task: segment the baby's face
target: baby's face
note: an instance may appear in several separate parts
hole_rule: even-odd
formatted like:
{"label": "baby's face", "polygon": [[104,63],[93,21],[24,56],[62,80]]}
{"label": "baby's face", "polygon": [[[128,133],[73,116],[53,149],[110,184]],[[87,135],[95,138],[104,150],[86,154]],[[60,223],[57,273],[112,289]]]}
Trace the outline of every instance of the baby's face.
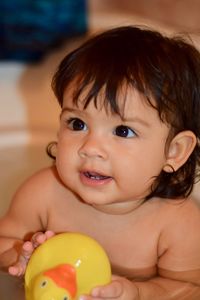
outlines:
{"label": "baby's face", "polygon": [[166,162],[165,151],[166,142],[169,132],[169,128],[159,118],[157,111],[146,102],[138,92],[130,89],[127,94],[125,104],[123,118],[118,115],[107,112],[99,99],[99,107],[95,107],[93,101],[84,109],[80,99],[78,107],[72,103],[72,98],[70,92],[66,91],[64,98],[60,122],[60,127],[58,137],[58,145],[56,163],[59,174],[64,184],[74,191],[81,197],[83,201],[101,210],[117,213],[124,213],[133,209],[143,201],[144,197],[149,194],[151,185],[155,178],[161,171]]}

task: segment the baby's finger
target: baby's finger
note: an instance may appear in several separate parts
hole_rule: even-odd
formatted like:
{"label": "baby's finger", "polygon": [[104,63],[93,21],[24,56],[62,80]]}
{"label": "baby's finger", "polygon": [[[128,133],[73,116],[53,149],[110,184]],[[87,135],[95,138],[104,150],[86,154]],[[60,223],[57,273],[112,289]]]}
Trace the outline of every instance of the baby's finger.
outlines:
{"label": "baby's finger", "polygon": [[56,234],[52,231],[47,231],[45,232],[38,232],[33,235],[31,239],[31,241],[26,241],[23,245],[21,249],[21,252],[17,263],[12,266],[10,266],[8,270],[9,274],[13,275],[14,276],[19,276],[24,275],[28,262],[31,256],[35,249],[36,248],[42,244],[47,240]]}
{"label": "baby's finger", "polygon": [[24,243],[21,249],[21,253],[18,259],[18,262],[12,266],[10,266],[8,270],[9,274],[13,275],[14,276],[19,276],[24,275],[26,268],[26,267],[31,256],[34,250],[34,248],[31,242],[28,241]]}
{"label": "baby's finger", "polygon": [[25,253],[22,255],[20,255],[18,262],[14,265],[9,267],[8,271],[9,273],[10,274],[14,276],[20,276],[24,275],[28,262],[29,259],[31,255],[30,253]]}
{"label": "baby's finger", "polygon": [[96,298],[115,298],[120,297],[123,291],[123,287],[120,281],[115,280],[117,281],[113,281],[109,284],[104,286],[97,287],[93,289],[91,295]]}
{"label": "baby's finger", "polygon": [[42,233],[44,232],[38,232],[33,235],[31,241],[33,244],[34,248],[36,248],[40,245],[44,243],[47,239],[51,238],[54,234],[54,232],[50,231],[45,231],[47,232]]}
{"label": "baby's finger", "polygon": [[26,257],[26,254],[32,253],[34,250],[33,243],[29,241],[26,241],[22,246],[21,252],[23,256],[23,253]]}
{"label": "baby's finger", "polygon": [[21,252],[19,259],[19,261],[24,261],[25,259],[26,263],[30,258],[35,248],[34,247],[32,242],[28,241],[24,243],[22,247]]}
{"label": "baby's finger", "polygon": [[47,239],[48,239],[54,236],[55,234],[53,231],[49,230],[44,233]]}
{"label": "baby's finger", "polygon": [[19,276],[17,277],[24,275],[26,267],[26,265],[21,265],[21,263],[17,263],[16,265],[12,266],[9,267],[8,272],[10,275],[15,276]]}
{"label": "baby's finger", "polygon": [[43,232],[38,232],[34,234],[31,239],[31,242],[34,248],[36,248],[46,240],[46,238]]}

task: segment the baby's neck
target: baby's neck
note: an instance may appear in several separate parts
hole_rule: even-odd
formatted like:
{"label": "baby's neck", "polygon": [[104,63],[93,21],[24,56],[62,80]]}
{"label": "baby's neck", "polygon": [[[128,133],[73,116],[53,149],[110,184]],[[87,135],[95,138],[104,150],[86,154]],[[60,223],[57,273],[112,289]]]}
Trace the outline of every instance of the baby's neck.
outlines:
{"label": "baby's neck", "polygon": [[142,200],[138,200],[126,202],[113,203],[104,205],[93,205],[93,207],[97,210],[107,214],[116,215],[122,215],[131,213],[135,210],[139,208],[144,202],[143,198]]}

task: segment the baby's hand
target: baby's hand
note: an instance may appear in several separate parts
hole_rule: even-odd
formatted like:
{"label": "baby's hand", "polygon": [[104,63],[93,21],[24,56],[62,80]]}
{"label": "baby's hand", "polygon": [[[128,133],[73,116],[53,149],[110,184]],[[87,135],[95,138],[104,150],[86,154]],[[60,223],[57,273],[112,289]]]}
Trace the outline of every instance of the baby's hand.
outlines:
{"label": "baby's hand", "polygon": [[125,278],[117,276],[112,276],[112,281],[110,284],[103,286],[97,287],[92,290],[91,295],[85,295],[80,297],[81,300],[109,300],[113,299],[124,300],[139,300],[139,293],[137,288],[134,284],[134,283],[130,281]]}
{"label": "baby's hand", "polygon": [[47,231],[43,233],[42,232],[38,232],[33,235],[30,241],[27,241],[22,245],[21,252],[19,255],[18,260],[14,265],[9,267],[8,271],[10,275],[16,276],[20,276],[24,275],[28,262],[32,254],[37,247],[42,244],[48,239],[53,236],[54,236],[54,232],[50,231]]}

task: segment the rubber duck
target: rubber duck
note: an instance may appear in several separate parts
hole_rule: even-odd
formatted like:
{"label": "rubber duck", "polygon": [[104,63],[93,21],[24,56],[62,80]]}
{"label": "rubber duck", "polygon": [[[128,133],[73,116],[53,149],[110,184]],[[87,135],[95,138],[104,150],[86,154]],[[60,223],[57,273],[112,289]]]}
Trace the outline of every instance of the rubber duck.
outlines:
{"label": "rubber duck", "polygon": [[97,241],[88,236],[78,233],[62,233],[54,236],[38,247],[34,252],[29,261],[25,275],[25,294],[26,300],[77,300],[81,294],[89,294],[93,288],[100,285],[104,285],[109,283],[111,279],[111,269],[108,257],[105,251]]}

